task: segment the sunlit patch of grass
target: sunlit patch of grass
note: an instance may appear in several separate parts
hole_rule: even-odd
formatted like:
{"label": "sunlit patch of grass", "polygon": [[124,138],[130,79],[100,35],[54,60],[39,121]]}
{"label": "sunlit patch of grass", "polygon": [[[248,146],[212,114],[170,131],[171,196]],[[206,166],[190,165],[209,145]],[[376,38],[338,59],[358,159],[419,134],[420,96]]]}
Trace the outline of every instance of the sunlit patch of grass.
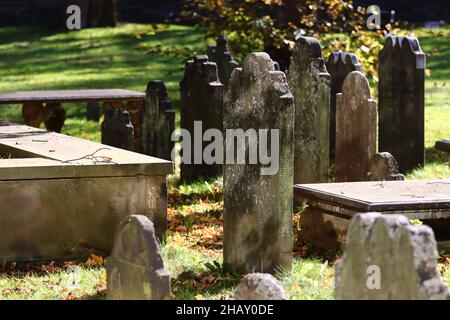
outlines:
{"label": "sunlit patch of grass", "polygon": [[424,166],[426,167],[416,169],[406,176],[406,179],[413,179],[411,180],[418,179],[449,179],[450,177],[450,169],[448,165],[444,163],[431,163]]}

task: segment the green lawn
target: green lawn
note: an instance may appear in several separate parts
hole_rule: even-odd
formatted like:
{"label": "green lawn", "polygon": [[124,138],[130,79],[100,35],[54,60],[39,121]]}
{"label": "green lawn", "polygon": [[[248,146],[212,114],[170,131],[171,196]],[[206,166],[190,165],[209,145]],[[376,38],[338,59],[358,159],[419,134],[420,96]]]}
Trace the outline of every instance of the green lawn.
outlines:
{"label": "green lawn", "polygon": [[[179,83],[183,72],[185,53],[204,53],[207,43],[202,32],[191,27],[179,26],[162,27],[153,36],[154,30],[149,25],[127,24],[117,28],[103,28],[53,34],[37,27],[0,28],[0,91],[51,89],[116,88],[144,91],[149,80],[156,79],[164,80],[176,109],[179,110]],[[176,299],[217,299],[230,298],[240,276],[221,269],[222,213],[223,203],[221,196],[220,181],[206,182],[178,186],[172,176],[169,185],[170,198],[168,239],[163,251],[165,262],[172,276],[172,290]],[[426,83],[426,166],[409,174],[407,178],[437,178],[450,177],[450,171],[446,165],[444,156],[432,147],[437,139],[450,138],[450,108],[449,104],[450,68],[450,44],[448,40],[450,28],[431,32],[421,29],[416,30],[421,42],[422,48],[427,54],[427,65],[432,72]],[[52,265],[26,268],[0,269],[0,299],[77,299],[104,298],[106,282],[104,266],[81,265],[79,270],[80,282],[79,286],[71,286],[67,270],[71,265],[57,266]],[[331,299],[333,294],[333,264],[336,254],[322,252],[305,244],[296,244],[296,252],[291,275],[281,270],[278,275],[291,299]],[[68,115],[63,133],[95,141],[100,141],[100,123],[85,121],[85,104],[68,104],[66,108]],[[0,118],[22,123],[20,106],[0,106]],[[450,282],[450,267],[439,265],[439,270],[446,280]],[[156,54],[150,55],[136,47],[153,48],[160,46]]]}

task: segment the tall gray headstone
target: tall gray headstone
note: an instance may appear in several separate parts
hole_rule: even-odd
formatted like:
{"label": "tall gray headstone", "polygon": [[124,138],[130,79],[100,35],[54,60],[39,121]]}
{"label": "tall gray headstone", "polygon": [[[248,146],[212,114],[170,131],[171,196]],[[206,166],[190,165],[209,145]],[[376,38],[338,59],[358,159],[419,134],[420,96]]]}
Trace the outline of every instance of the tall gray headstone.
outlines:
{"label": "tall gray headstone", "polygon": [[164,300],[170,298],[170,277],[164,266],[164,263],[160,253],[160,249],[156,237],[153,223],[144,215],[132,215],[124,218],[120,223],[115,236],[113,248],[111,256],[107,258],[106,262],[107,276],[107,298],[111,300]]}
{"label": "tall gray headstone", "polygon": [[329,56],[326,63],[326,67],[331,77],[331,85],[330,108],[330,160],[334,161],[335,157],[336,113],[336,94],[342,92],[342,86],[345,79],[348,74],[353,71],[363,71],[356,55],[352,53],[342,52],[332,52]]}
{"label": "tall gray headstone", "polygon": [[143,113],[142,126],[142,136],[141,140],[142,144],[142,152],[145,154],[163,159],[170,160],[171,158],[171,154],[174,144],[170,137],[175,129],[175,111],[172,107],[172,103],[168,96],[166,88],[162,80],[153,80],[148,83]]}
{"label": "tall gray headstone", "polygon": [[225,35],[221,35],[217,37],[216,44],[208,46],[207,53],[209,60],[217,64],[219,80],[225,85],[227,85],[230,79],[231,73],[234,68],[239,67],[239,63],[235,59],[228,45],[227,39]]}
{"label": "tall gray headstone", "polygon": [[129,113],[120,109],[116,108],[108,108],[105,113],[104,120],[101,125],[101,131],[102,135],[101,140],[102,144],[109,145],[114,147],[121,148],[127,150],[133,151],[134,145],[133,141],[134,133],[134,129],[131,123]]}
{"label": "tall gray headstone", "polygon": [[390,153],[386,152],[382,152],[374,154],[371,160],[370,167],[370,180],[375,181],[405,180],[403,174],[399,174],[398,165],[394,157]]}
{"label": "tall gray headstone", "polygon": [[347,235],[347,243],[343,258],[335,263],[335,298],[342,300],[350,299],[355,300],[390,300],[445,299],[449,298],[448,288],[444,285],[436,269],[437,265],[436,256],[437,256],[436,241],[432,229],[424,225],[411,225],[404,215],[371,213],[358,214],[352,218]]}
{"label": "tall gray headstone", "polygon": [[379,53],[378,69],[379,77],[378,89],[379,93],[379,150],[391,153],[397,161],[401,172],[404,173],[424,164],[424,91],[426,58],[420,47],[418,40],[412,37],[388,36],[383,48]]}
{"label": "tall gray headstone", "polygon": [[371,99],[369,83],[365,76],[360,71],[352,71],[346,78],[342,87],[342,93],[337,94],[336,99],[336,154],[335,158],[336,178],[336,182],[368,181],[370,172],[370,163],[373,156],[376,152],[377,107],[375,101]]}
{"label": "tall gray headstone", "polygon": [[327,182],[329,165],[329,136],[330,102],[330,76],[326,69],[319,42],[313,37],[300,37],[296,41],[287,75],[290,88],[294,97],[295,106],[294,159],[294,183],[312,183]]}
{"label": "tall gray headstone", "polygon": [[197,133],[197,139],[195,141],[194,122],[201,121],[201,128],[203,132],[209,129],[217,129],[222,131],[223,121],[223,92],[224,88],[223,84],[219,81],[217,67],[216,63],[210,62],[206,55],[197,55],[194,59],[187,62],[185,66],[184,77],[180,83],[181,93],[181,128],[187,130],[191,136],[191,141],[192,151],[190,155],[190,164],[186,163],[181,163],[181,180],[186,181],[193,181],[200,178],[210,178],[222,173],[222,165],[218,164],[207,164],[203,162],[201,153],[210,142],[201,142],[198,135],[203,133]]}
{"label": "tall gray headstone", "polygon": [[234,294],[235,300],[287,300],[284,290],[281,284],[275,277],[270,274],[260,273],[251,273],[243,277],[240,282],[236,289]]}
{"label": "tall gray headstone", "polygon": [[[226,162],[224,166],[224,263],[236,270],[247,272],[264,272],[273,273],[280,267],[291,268],[292,256],[293,157],[293,134],[294,108],[293,99],[283,72],[274,70],[274,64],[267,53],[252,53],[246,57],[242,68],[238,68],[233,71],[224,99],[224,129],[228,134],[239,128],[248,134],[246,140],[235,143],[237,139],[233,138],[226,141]],[[269,166],[261,155],[269,155],[273,158],[270,163],[276,170],[267,170]],[[245,164],[237,164],[238,150],[245,154]],[[251,154],[257,154],[259,149],[258,161],[250,162]],[[279,159],[277,169],[273,163],[277,155]],[[231,145],[237,149],[231,157]],[[267,142],[260,138],[268,133]],[[280,147],[276,151],[276,141]],[[254,128],[254,135],[250,134]],[[229,161],[228,156],[234,160]]]}

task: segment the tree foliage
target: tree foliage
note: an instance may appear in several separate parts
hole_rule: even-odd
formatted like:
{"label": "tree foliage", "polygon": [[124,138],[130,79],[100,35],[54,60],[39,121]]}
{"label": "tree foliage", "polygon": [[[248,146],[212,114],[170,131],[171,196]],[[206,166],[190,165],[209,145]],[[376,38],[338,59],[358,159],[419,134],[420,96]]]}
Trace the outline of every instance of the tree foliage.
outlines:
{"label": "tree foliage", "polygon": [[[295,38],[300,35],[314,36],[320,39],[322,44],[325,58],[332,51],[348,51],[356,53],[367,75],[376,77],[376,69],[378,50],[382,47],[384,30],[368,30],[366,26],[365,8],[355,6],[351,0],[244,0],[240,1],[214,0],[189,0],[185,6],[183,13],[184,18],[195,22],[207,30],[207,36],[213,38],[220,34],[227,35],[232,50],[239,60],[252,51],[267,51],[273,59],[278,61],[283,69],[288,67],[290,53],[293,47]],[[387,25],[387,29],[392,27]]]}

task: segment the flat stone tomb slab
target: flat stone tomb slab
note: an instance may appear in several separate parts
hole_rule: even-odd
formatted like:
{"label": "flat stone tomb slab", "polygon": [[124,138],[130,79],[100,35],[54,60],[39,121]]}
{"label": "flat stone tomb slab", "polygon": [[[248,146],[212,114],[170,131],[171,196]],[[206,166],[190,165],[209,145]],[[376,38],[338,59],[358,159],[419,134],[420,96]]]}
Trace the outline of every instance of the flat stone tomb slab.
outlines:
{"label": "flat stone tomb slab", "polygon": [[0,154],[5,158],[0,160],[0,262],[21,261],[54,260],[84,258],[87,253],[86,249],[98,251],[106,256],[111,250],[115,230],[120,219],[131,214],[143,214],[153,221],[157,236],[163,239],[166,228],[167,193],[165,181],[166,175],[172,172],[172,162],[72,137],[0,120]]}
{"label": "flat stone tomb slab", "polygon": [[0,104],[22,104],[28,102],[80,102],[103,101],[143,101],[145,97],[145,93],[131,91],[120,89],[91,89],[87,90],[53,90],[10,92],[0,92]]}
{"label": "flat stone tomb slab", "polygon": [[302,229],[300,237],[313,242],[332,248],[341,247],[345,242],[348,223],[352,216],[357,213],[374,211],[389,214],[403,214],[409,219],[420,219],[426,224],[432,227],[441,246],[448,246],[450,238],[450,179],[435,180],[376,181],[360,182],[332,183],[294,185],[294,192],[295,204],[299,206],[305,203],[309,206],[302,212]]}

